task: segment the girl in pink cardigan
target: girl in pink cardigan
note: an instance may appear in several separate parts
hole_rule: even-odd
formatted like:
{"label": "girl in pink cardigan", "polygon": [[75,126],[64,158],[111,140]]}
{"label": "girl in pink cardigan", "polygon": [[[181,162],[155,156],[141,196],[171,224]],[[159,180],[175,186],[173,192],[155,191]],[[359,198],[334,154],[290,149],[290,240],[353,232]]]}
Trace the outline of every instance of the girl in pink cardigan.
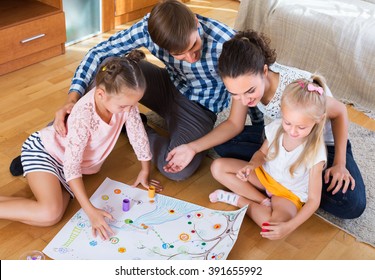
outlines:
{"label": "girl in pink cardigan", "polygon": [[[146,88],[146,81],[137,63],[140,59],[144,58],[144,53],[139,51],[133,51],[125,58],[111,58],[101,66],[96,76],[96,86],[79,100],[73,109],[67,121],[68,132],[66,137],[61,136],[50,126],[32,134],[24,143],[22,147],[21,159],[25,176],[36,199],[30,199],[19,197],[8,197],[0,196],[0,218],[19,221],[27,224],[39,226],[48,226],[56,224],[62,218],[71,197],[76,197],[81,206],[90,219],[93,235],[98,235],[103,239],[107,239],[114,233],[105,220],[114,218],[109,213],[92,205],[86,192],[82,178],[82,174],[90,174],[97,173],[115,145],[124,124],[125,124],[129,140],[142,167],[133,186],[140,184],[147,189],[149,184],[151,153],[148,139],[142,122],[137,104],[142,97]],[[160,191],[161,187],[157,181],[151,180],[153,185]]]}

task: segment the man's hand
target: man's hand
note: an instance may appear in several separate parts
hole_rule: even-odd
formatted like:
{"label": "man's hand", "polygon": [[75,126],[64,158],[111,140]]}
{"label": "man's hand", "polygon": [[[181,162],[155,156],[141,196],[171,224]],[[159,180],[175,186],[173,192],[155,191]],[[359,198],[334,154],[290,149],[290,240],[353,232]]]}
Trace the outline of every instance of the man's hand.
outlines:
{"label": "man's hand", "polygon": [[56,111],[55,115],[55,119],[53,125],[54,128],[57,133],[61,136],[65,137],[67,133],[66,120],[67,116],[70,114],[73,107],[75,103],[71,102],[69,103],[67,103],[57,111]]}
{"label": "man's hand", "polygon": [[57,133],[62,136],[65,137],[67,133],[66,121],[67,117],[71,112],[73,107],[75,104],[80,98],[80,94],[74,91],[73,91],[69,93],[68,98],[66,102],[55,114],[55,119],[53,125],[54,128]]}

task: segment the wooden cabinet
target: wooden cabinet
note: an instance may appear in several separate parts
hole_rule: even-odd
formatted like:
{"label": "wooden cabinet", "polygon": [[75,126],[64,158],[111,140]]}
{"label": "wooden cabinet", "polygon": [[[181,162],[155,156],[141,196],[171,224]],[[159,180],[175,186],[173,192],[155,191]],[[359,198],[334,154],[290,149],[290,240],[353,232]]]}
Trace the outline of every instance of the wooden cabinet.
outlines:
{"label": "wooden cabinet", "polygon": [[[105,32],[115,28],[118,25],[124,24],[130,21],[136,20],[141,18],[151,10],[160,0],[102,0],[102,31]],[[189,0],[182,0],[182,2],[189,2]]]}
{"label": "wooden cabinet", "polygon": [[115,1],[115,25],[118,25],[123,24],[136,19],[143,17],[146,13],[150,12],[153,6],[159,2],[159,0],[119,0]]}
{"label": "wooden cabinet", "polygon": [[10,1],[4,0],[0,0],[0,38],[2,38],[0,46],[0,75],[19,69],[32,64],[64,53],[66,37],[65,18],[62,8],[62,0],[46,0],[42,1],[30,0],[14,0]]}

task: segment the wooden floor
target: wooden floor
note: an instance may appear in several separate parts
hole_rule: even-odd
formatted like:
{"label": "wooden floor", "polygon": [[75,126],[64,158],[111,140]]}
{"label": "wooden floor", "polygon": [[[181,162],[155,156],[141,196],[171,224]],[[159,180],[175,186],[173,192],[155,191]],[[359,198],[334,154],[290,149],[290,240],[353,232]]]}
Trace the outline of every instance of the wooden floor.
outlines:
{"label": "wooden floor", "polygon": [[[9,171],[9,165],[12,159],[20,153],[21,145],[28,135],[44,126],[53,119],[55,112],[65,101],[71,79],[78,64],[90,47],[107,38],[116,30],[68,47],[65,54],[0,77],[1,92],[0,115],[0,195],[33,197],[24,177],[12,177]],[[371,259],[375,259],[375,248],[355,241],[353,237],[315,216],[314,216],[288,237],[278,241],[269,241],[260,237],[260,230],[249,218],[245,218],[237,241],[228,259]],[[77,201],[73,200],[61,222],[54,226],[42,228],[4,220],[0,220],[0,259],[18,259],[23,252],[30,250],[42,250],[61,228],[79,208]],[[187,180],[179,183],[170,181],[154,170],[154,176],[162,182],[165,188],[164,194],[214,209],[228,210],[235,209],[224,204],[211,204],[208,199],[209,193],[222,186],[213,179],[209,170],[211,160],[206,158],[196,174]],[[125,136],[121,135],[118,143],[99,174],[83,177],[90,196],[106,177],[126,183],[132,183],[140,167]],[[233,27],[239,4],[236,0],[206,0],[204,1],[191,1],[187,4],[196,12],[206,16],[218,19]],[[375,131],[375,121],[349,107],[350,120]],[[128,26],[118,26],[118,30]]]}

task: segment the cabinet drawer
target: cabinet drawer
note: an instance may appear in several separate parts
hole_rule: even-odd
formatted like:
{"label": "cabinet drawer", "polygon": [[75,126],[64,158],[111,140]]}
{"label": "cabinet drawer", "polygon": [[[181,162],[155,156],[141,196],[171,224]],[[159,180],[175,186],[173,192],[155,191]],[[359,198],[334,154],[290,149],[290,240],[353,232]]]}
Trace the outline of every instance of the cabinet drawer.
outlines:
{"label": "cabinet drawer", "polygon": [[22,23],[6,28],[0,30],[0,38],[3,38],[0,48],[0,64],[8,62],[12,60],[18,59],[43,50],[63,43],[66,41],[65,25],[65,19],[63,11],[26,22]]}

